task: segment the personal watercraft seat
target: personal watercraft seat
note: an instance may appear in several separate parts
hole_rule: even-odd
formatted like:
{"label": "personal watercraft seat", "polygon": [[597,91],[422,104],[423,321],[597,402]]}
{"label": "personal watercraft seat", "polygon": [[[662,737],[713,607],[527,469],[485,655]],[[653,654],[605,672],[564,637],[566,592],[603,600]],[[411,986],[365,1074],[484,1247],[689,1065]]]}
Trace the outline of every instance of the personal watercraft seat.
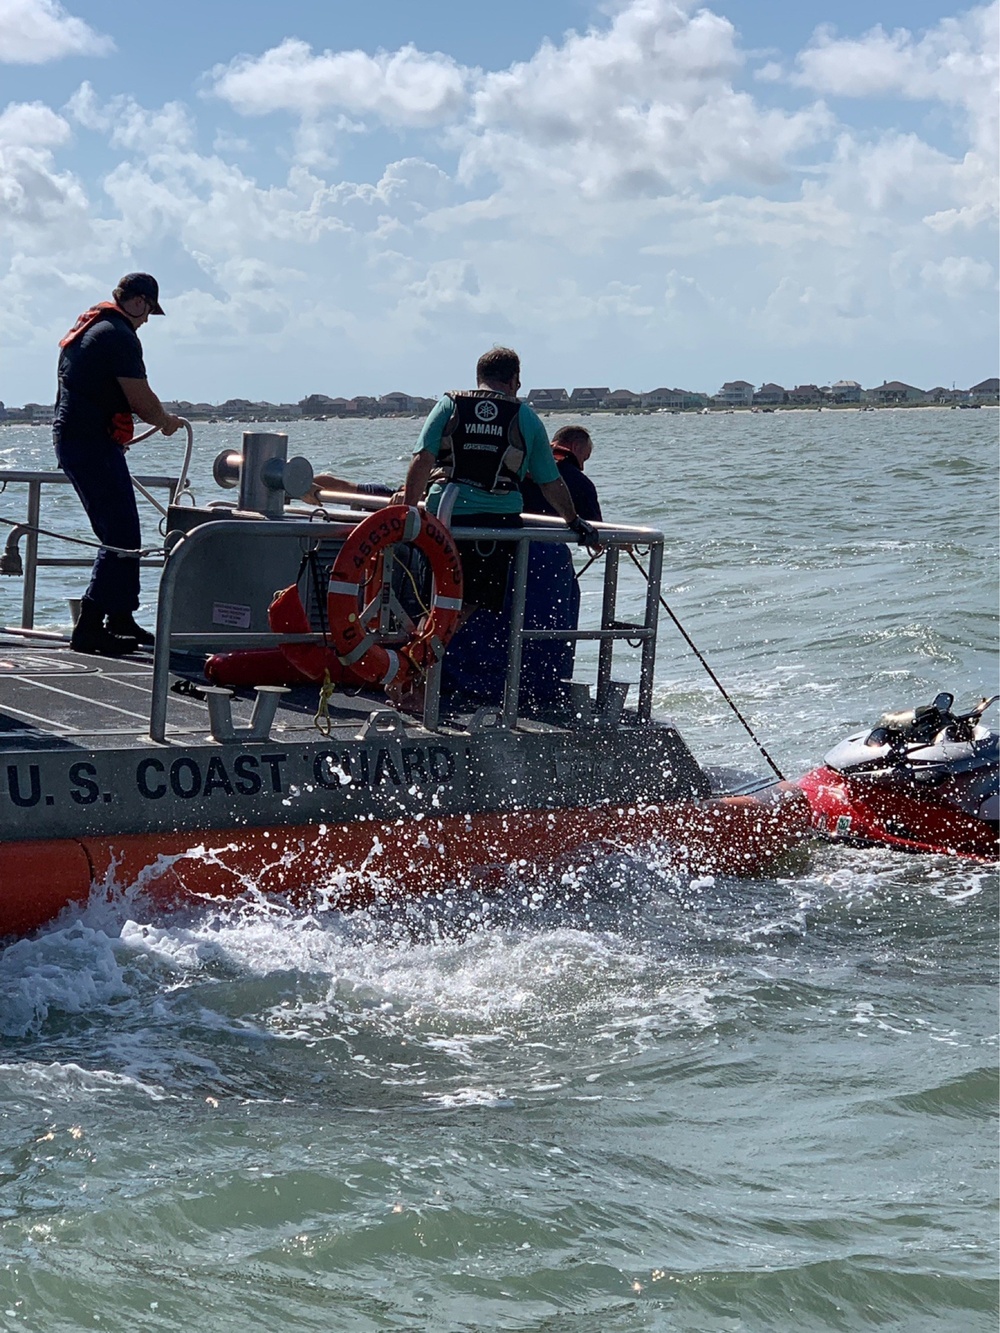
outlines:
{"label": "personal watercraft seat", "polygon": [[870,732],[864,744],[871,747],[889,746],[891,751],[900,751],[908,747],[932,744],[940,739],[957,742],[974,740],[976,726],[985,710],[997,701],[998,696],[982,699],[969,713],[956,715],[950,712],[955,697],[949,693],[940,693],[930,705],[883,714],[877,727]]}

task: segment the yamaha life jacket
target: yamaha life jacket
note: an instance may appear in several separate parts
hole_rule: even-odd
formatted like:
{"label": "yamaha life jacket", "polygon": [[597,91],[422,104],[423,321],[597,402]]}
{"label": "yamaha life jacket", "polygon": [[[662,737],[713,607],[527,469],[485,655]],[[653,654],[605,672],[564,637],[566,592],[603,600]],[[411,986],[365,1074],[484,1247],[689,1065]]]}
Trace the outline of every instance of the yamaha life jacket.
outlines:
{"label": "yamaha life jacket", "polygon": [[[88,329],[108,312],[114,312],[127,319],[124,313],[116,303],[109,301],[102,301],[89,308],[78,317],[74,325],[60,341],[58,346],[63,349],[78,339]],[[112,440],[121,445],[129,444],[134,436],[134,421],[131,411],[112,414],[109,430]]]}
{"label": "yamaha life jacket", "polygon": [[527,449],[517,421],[521,403],[514,397],[487,389],[471,391],[451,391],[445,395],[454,403],[454,409],[443,431],[438,461],[446,480],[493,494],[505,494],[517,489]]}

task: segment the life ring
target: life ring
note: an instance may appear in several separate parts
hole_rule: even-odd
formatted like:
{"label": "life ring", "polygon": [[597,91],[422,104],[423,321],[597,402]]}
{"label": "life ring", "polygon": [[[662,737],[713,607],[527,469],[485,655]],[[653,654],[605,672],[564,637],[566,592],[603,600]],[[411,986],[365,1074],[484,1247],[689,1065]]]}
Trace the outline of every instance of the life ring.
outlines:
{"label": "life ring", "polygon": [[[298,677],[319,682],[328,671],[332,680],[358,684],[408,682],[438,660],[457,627],[462,603],[462,580],[460,558],[446,526],[419,509],[396,505],[377,512],[358,525],[345,542],[330,573],[327,602],[329,644],[289,643],[280,645],[281,654]],[[431,608],[410,640],[395,650],[374,642],[378,621],[377,606],[363,623],[361,617],[364,589],[381,582],[381,562],[387,548],[403,540],[415,546],[427,559],[434,579]],[[312,632],[297,583],[277,592],[268,610],[269,627],[276,633],[301,634]]]}
{"label": "life ring", "polygon": [[[371,684],[404,686],[421,677],[440,658],[458,626],[462,607],[463,584],[460,557],[449,530],[438,519],[415,506],[393,505],[375,513],[354,528],[344,544],[330,572],[327,601],[329,633],[340,663]],[[360,607],[364,587],[371,582],[371,571],[388,547],[406,541],[422,553],[429,564],[433,579],[430,607],[411,638],[396,650],[376,641],[374,624],[362,622]]]}
{"label": "life ring", "polygon": [[[263,650],[258,653],[231,654],[229,658],[258,657],[258,666],[268,672],[268,682],[294,685],[323,680],[328,672],[332,682],[353,686],[361,686],[368,682],[343,664],[331,646],[318,643],[282,643],[274,650]],[[268,623],[272,632],[288,634],[309,634],[313,629],[301,599],[298,582],[276,593],[268,609]],[[244,685],[247,668],[242,661],[235,660],[232,664],[213,665],[213,677],[220,684]],[[277,664],[278,659],[285,664],[284,678]]]}

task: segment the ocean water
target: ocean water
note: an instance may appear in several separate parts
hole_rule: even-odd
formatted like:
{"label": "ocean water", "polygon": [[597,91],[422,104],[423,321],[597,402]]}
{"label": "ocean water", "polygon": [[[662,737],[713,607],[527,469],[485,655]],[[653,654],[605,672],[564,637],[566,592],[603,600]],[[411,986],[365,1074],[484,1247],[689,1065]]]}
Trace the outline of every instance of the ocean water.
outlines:
{"label": "ocean water", "polygon": [[[0,1325],[2,1330],[505,1330],[586,1333],[625,1330],[994,1330],[997,1325],[997,872],[950,858],[820,847],[794,875],[749,882],[678,873],[666,847],[652,845],[484,901],[469,891],[418,906],[304,915],[257,899],[221,912],[209,903],[163,919],[131,895],[93,904],[0,954]],[[805,771],[847,732],[948,688],[962,706],[997,690],[997,413],[914,411],[593,418],[595,477],[607,514],[666,531],[665,597],[787,775]],[[675,630],[662,625],[655,700],[705,762],[760,769],[760,758]],[[290,449],[348,477],[401,478],[416,422],[292,424]],[[0,430],[0,466],[50,467],[44,430]],[[59,626],[83,581],[74,571],[40,581],[39,621]],[[203,501],[213,455],[240,442],[240,425],[199,427],[195,479]],[[133,470],[167,471],[180,446],[166,440],[136,447]],[[75,499],[64,494],[46,515],[52,526],[85,534]],[[21,581],[1,581],[0,616],[17,620]],[[4,517],[23,513],[12,489],[0,497]]]}

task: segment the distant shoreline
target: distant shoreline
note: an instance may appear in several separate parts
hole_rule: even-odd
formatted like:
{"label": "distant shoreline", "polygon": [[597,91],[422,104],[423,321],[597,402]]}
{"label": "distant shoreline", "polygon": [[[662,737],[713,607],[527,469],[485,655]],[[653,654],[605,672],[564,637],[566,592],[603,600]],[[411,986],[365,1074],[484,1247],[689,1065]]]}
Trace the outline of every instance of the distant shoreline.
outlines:
{"label": "distant shoreline", "polygon": [[[633,417],[680,416],[690,417],[732,415],[769,415],[829,413],[852,413],[860,415],[870,412],[897,411],[974,411],[999,408],[998,402],[970,404],[922,403],[868,404],[826,404],[811,406],[781,405],[767,408],[741,406],[674,409],[666,408],[536,408],[539,417],[546,418]],[[248,416],[218,416],[190,415],[191,424],[294,425],[303,422],[348,424],[355,421],[398,420],[422,421],[426,414],[422,412],[385,412],[365,414],[290,417],[286,415],[270,417]],[[28,420],[0,419],[0,428],[28,427],[33,428],[52,426],[51,418]]]}

